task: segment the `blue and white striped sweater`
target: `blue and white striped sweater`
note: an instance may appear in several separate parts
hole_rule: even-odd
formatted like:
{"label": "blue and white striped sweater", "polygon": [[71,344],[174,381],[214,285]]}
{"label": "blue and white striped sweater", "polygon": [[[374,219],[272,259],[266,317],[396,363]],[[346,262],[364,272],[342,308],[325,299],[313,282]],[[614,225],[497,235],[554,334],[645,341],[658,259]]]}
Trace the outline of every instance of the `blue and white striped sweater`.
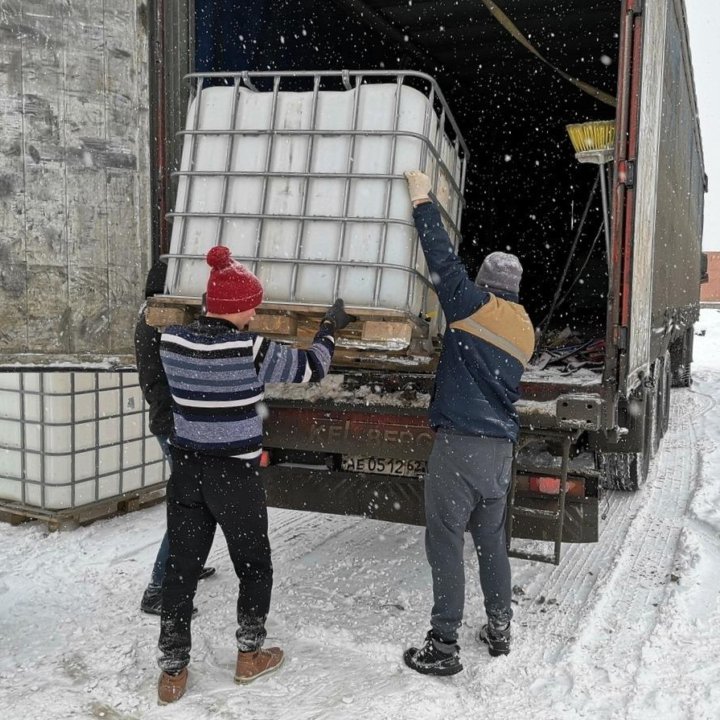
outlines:
{"label": "blue and white striped sweater", "polygon": [[171,326],[161,336],[160,354],[173,399],[174,428],[173,445],[206,454],[246,459],[256,459],[262,452],[262,421],[256,406],[264,398],[264,386],[268,383],[305,383],[322,379],[328,372],[334,349],[331,325],[322,325],[309,350],[298,350],[249,332],[241,331],[227,321],[217,318],[201,317],[189,326]]}

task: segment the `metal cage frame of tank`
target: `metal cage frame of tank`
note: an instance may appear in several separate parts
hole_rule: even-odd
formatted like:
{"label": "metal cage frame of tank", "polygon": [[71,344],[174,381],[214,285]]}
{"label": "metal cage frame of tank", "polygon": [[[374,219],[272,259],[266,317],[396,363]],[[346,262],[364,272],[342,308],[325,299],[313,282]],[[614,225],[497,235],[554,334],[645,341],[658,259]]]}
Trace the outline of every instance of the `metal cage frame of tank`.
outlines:
{"label": "metal cage frame of tank", "polygon": [[[20,474],[6,474],[3,480],[20,485],[20,497],[0,497],[0,509],[26,510],[31,517],[33,509],[53,514],[86,507],[99,502],[108,502],[126,495],[164,487],[167,475],[164,459],[156,438],[150,432],[148,426],[149,409],[142,397],[136,374],[132,382],[126,383],[125,376],[133,373],[121,371],[111,373],[121,376],[117,385],[103,385],[100,377],[110,374],[102,371],[69,372],[68,391],[51,388],[56,373],[37,370],[29,373],[20,370],[16,388],[3,387],[1,392],[16,394],[19,411],[16,416],[0,412],[1,421],[17,425],[19,437],[16,441],[5,433],[0,439],[0,452],[19,453]],[[69,480],[59,482],[50,479],[46,461],[53,458],[66,459],[69,466]],[[59,432],[67,428],[67,449],[49,450],[46,432]],[[94,472],[77,478],[78,455],[85,452],[92,453]],[[102,413],[103,392],[118,392],[117,411]],[[79,426],[88,426],[95,439],[91,446],[81,447],[78,438]],[[103,441],[100,422],[112,422],[117,430],[117,440]],[[108,469],[103,468],[102,454],[108,449],[117,453],[117,467]],[[128,437],[125,431],[125,421],[128,417],[139,421],[140,436]],[[125,461],[124,448],[128,442],[140,442],[139,456]],[[69,503],[48,500],[49,491],[62,491],[69,487]],[[101,490],[102,480],[117,476],[117,492],[107,494]],[[78,412],[78,398],[87,398],[92,405],[92,412],[86,415]],[[66,420],[52,419],[52,410],[59,403],[65,403]],[[78,501],[78,487],[92,483],[92,489],[86,501]],[[132,487],[127,486],[127,475],[134,471],[140,472],[140,483]],[[150,471],[162,464],[160,481],[148,482]],[[92,378],[91,387],[78,387],[76,375]],[[130,394],[140,397],[137,405],[127,410],[125,399]],[[37,442],[30,442],[30,425],[37,425]],[[37,383],[29,383],[27,375],[37,376]],[[155,458],[149,457],[148,444],[152,445]],[[32,417],[29,408],[34,401],[36,408]],[[28,467],[34,457],[35,470]]]}
{"label": "metal cage frame of tank", "polygon": [[[233,256],[256,272],[259,263],[284,263],[293,265],[289,305],[305,305],[295,299],[299,266],[335,265],[334,293],[337,297],[341,268],[365,266],[378,269],[372,301],[362,309],[385,309],[378,297],[384,269],[410,274],[407,292],[407,306],[416,290],[415,282],[423,285],[423,307],[428,306],[428,292],[434,292],[431,281],[415,269],[418,261],[419,243],[415,245],[410,267],[382,262],[366,262],[351,260],[325,260],[300,258],[304,222],[329,221],[342,224],[338,255],[341,259],[345,246],[346,228],[349,223],[379,223],[383,225],[379,256],[384,257],[388,227],[392,222],[414,227],[413,222],[389,217],[391,182],[405,179],[399,174],[379,174],[365,175],[353,173],[354,148],[357,136],[388,136],[392,137],[390,163],[393,168],[398,137],[409,137],[422,142],[420,170],[425,171],[433,157],[432,187],[437,187],[439,173],[443,172],[457,197],[454,218],[441,206],[441,212],[456,250],[460,240],[460,225],[464,203],[463,194],[469,156],[466,144],[446,100],[434,78],[419,71],[349,70],[326,71],[257,71],[192,73],[185,76],[191,87],[188,103],[188,117],[195,97],[201,97],[203,88],[223,83],[235,87],[232,114],[234,118],[239,87],[259,92],[257,84],[270,81],[272,85],[272,116],[274,125],[277,99],[283,81],[311,80],[313,96],[311,113],[315,124],[318,95],[324,82],[341,82],[345,90],[357,89],[367,81],[392,80],[400,88],[410,79],[417,85],[424,85],[427,103],[422,134],[398,129],[400,92],[395,93],[396,103],[392,130],[363,130],[357,128],[360,92],[356,93],[353,103],[353,128],[336,130],[310,128],[306,129],[183,129],[177,135],[190,138],[190,167],[194,165],[197,135],[229,135],[224,171],[180,169],[171,173],[174,178],[188,178],[184,207],[168,212],[166,217],[174,223],[180,223],[180,252],[171,251],[162,257],[169,259],[204,260],[204,255],[186,253],[186,217],[218,219],[215,244],[222,244],[225,219],[250,218],[259,220],[255,244],[256,256]],[[363,179],[386,180],[384,218],[347,216],[351,180]],[[294,258],[258,257],[264,220],[280,219],[299,221]],[[307,215],[308,187],[311,179],[344,179],[343,217]],[[296,215],[274,215],[266,212],[268,179],[274,177],[303,178],[302,203],[304,212]],[[345,173],[312,173],[310,165],[313,154],[313,141],[316,136],[349,136],[350,140]],[[270,171],[274,137],[292,135],[309,136],[304,172]],[[227,213],[229,179],[234,177],[262,177],[261,213]],[[231,169],[235,137],[269,135],[264,170],[235,171]],[[222,176],[222,204],[220,212],[194,212],[186,210],[191,204],[194,178]],[[452,135],[453,167],[448,167],[442,158],[443,144],[449,140]],[[179,263],[172,263],[166,286],[171,293],[177,282]],[[194,104],[192,128],[197,128],[201,109],[201,101]],[[437,116],[435,138],[429,139],[432,112]]]}

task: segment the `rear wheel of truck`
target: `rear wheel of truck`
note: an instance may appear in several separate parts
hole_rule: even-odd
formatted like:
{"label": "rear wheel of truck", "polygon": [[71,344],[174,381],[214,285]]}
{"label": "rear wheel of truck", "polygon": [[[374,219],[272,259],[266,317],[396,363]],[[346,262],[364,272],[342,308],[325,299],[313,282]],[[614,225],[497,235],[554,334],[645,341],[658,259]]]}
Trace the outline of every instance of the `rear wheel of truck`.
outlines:
{"label": "rear wheel of truck", "polygon": [[598,451],[598,462],[601,473],[601,483],[604,488],[609,489],[628,491],[634,491],[644,484],[648,474],[650,461],[656,445],[659,441],[657,422],[658,406],[658,387],[646,394],[644,406],[645,412],[643,430],[643,450],[634,452]]}

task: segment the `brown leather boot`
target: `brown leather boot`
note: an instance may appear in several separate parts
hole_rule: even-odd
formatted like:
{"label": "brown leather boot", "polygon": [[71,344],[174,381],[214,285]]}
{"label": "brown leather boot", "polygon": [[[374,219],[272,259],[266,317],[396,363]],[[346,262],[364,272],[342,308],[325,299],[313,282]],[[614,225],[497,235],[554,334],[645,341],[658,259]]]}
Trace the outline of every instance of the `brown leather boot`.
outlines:
{"label": "brown leather boot", "polygon": [[158,703],[161,705],[166,705],[174,702],[178,700],[184,695],[186,688],[188,676],[188,672],[187,668],[183,668],[181,672],[176,675],[171,675],[165,672],[161,673],[158,683]]}
{"label": "brown leather boot", "polygon": [[265,674],[272,672],[277,669],[282,665],[284,658],[284,651],[277,647],[267,648],[251,652],[238,652],[235,676],[235,683],[248,683]]}

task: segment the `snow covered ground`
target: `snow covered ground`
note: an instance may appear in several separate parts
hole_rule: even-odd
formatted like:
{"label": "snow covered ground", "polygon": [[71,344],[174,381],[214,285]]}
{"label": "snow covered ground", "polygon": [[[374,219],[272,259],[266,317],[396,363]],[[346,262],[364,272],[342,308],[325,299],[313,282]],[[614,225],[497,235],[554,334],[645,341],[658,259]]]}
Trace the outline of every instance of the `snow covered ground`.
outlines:
{"label": "snow covered ground", "polygon": [[[0,717],[6,720],[71,718],[136,719],[143,718],[284,720],[486,718],[548,720],[577,718],[702,720],[720,718],[720,473],[720,418],[714,405],[720,393],[720,310],[704,310],[697,330],[693,389],[673,391],[671,426],[645,486],[638,494],[610,494],[600,543],[567,547],[560,567],[513,561],[516,607],[515,642],[510,657],[492,659],[474,638],[482,619],[477,579],[469,581],[466,620],[460,640],[465,671],[449,680],[419,676],[402,665],[401,650],[426,632],[431,596],[421,529],[356,519],[274,510],[271,519],[276,582],[268,641],[284,646],[289,657],[281,671],[244,688],[234,685],[233,609],[236,582],[221,538],[210,553],[218,575],[200,584],[189,692],[178,705],[161,708],[155,703],[157,620],[140,614],[137,608],[165,522],[162,506],[72,531],[48,534],[42,525],[0,526]],[[476,567],[468,550],[468,567]]]}

